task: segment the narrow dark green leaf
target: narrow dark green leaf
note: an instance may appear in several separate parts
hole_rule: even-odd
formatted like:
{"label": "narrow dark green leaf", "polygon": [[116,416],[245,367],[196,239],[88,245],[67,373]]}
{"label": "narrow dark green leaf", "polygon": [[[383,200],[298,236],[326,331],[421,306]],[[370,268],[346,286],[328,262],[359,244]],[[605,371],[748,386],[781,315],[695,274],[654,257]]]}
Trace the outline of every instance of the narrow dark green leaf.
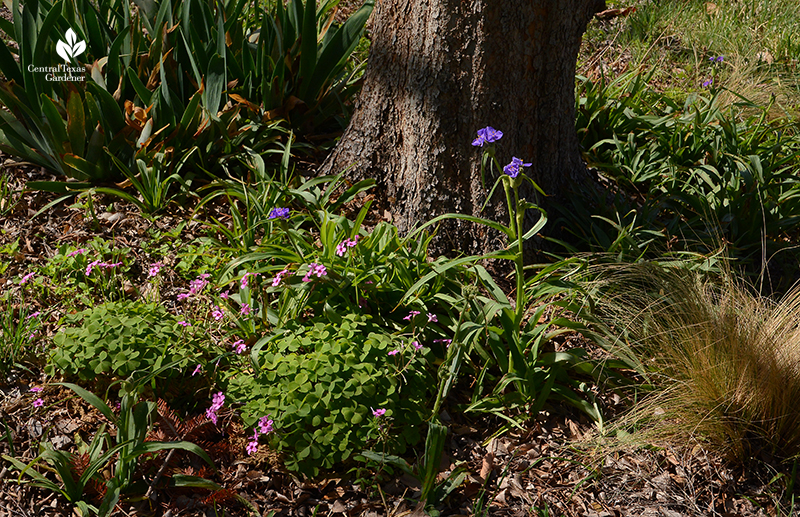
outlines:
{"label": "narrow dark green leaf", "polygon": [[308,97],[305,102],[310,102],[317,99],[326,82],[331,81],[345,65],[346,61],[358,43],[368,20],[374,8],[374,0],[367,0],[361,8],[350,16],[326,43],[321,50],[316,70],[310,78],[302,77],[309,81],[305,92]]}
{"label": "narrow dark green leaf", "polygon": [[70,177],[82,180],[96,180],[103,177],[102,171],[99,170],[97,164],[89,162],[83,158],[72,154],[66,154],[63,158],[66,165],[68,166],[64,172]]}
{"label": "narrow dark green leaf", "polygon": [[[132,26],[125,26],[116,37],[111,46],[108,52],[108,58],[106,66],[106,77],[119,79],[122,75],[122,70],[120,56],[121,49],[129,35]],[[111,85],[112,87],[116,87],[116,85]]]}
{"label": "narrow dark green leaf", "polygon": [[124,117],[122,110],[117,102],[110,93],[95,83],[91,82],[87,84],[87,90],[92,92],[98,99],[102,114],[101,121],[108,132],[112,134],[122,130],[125,125]]}
{"label": "narrow dark green leaf", "polygon": [[[300,86],[298,97],[310,104],[312,100],[306,98],[309,82],[314,72],[317,62],[317,41],[316,4],[316,0],[306,0],[305,8],[303,12],[300,45],[300,66],[299,70]],[[296,0],[296,5],[300,5],[301,0]]]}
{"label": "narrow dark green leaf", "polygon": [[20,85],[24,85],[24,80],[18,64],[4,42],[0,42],[0,70],[7,80],[12,80]]}
{"label": "narrow dark green leaf", "polygon": [[72,151],[72,153],[78,156],[83,156],[85,151],[86,135],[85,116],[83,106],[83,101],[77,92],[72,92],[69,97],[67,104],[67,131]]}
{"label": "narrow dark green leaf", "polygon": [[222,99],[222,95],[225,87],[226,79],[224,60],[219,54],[214,54],[209,62],[206,75],[206,87],[204,93],[204,104],[209,115],[212,119],[216,119]]}
{"label": "narrow dark green leaf", "polygon": [[41,99],[42,113],[45,117],[50,128],[53,136],[56,140],[53,144],[57,145],[60,152],[65,152],[63,149],[64,144],[69,141],[66,129],[67,122],[62,117],[52,99],[42,93]]}
{"label": "narrow dark green leaf", "polygon": [[126,72],[131,83],[136,93],[139,97],[145,107],[150,106],[152,102],[152,92],[146,88],[146,85],[142,82],[133,68],[127,68]]}

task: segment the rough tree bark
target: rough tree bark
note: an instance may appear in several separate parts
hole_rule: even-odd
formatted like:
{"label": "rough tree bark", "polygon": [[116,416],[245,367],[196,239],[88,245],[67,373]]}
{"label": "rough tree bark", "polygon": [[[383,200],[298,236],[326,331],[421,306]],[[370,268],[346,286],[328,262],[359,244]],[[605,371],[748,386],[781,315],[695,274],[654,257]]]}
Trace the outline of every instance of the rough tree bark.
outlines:
{"label": "rough tree bark", "polygon": [[[514,155],[534,164],[527,171],[553,199],[563,199],[587,174],[580,155],[574,124],[574,79],[576,62],[582,36],[592,15],[605,7],[605,0],[379,0],[374,14],[371,49],[362,89],[351,123],[320,172],[337,173],[348,168],[349,179],[376,178],[379,195],[388,200],[395,224],[402,232],[447,211],[477,215],[487,196],[480,182],[481,150],[470,145],[479,129],[489,125],[504,132],[497,151],[502,166]],[[434,251],[457,250],[473,254],[498,248],[498,236],[467,223],[453,221],[438,232]],[[498,188],[483,216],[507,222],[502,188]],[[528,200],[533,200],[533,192],[526,192]]]}

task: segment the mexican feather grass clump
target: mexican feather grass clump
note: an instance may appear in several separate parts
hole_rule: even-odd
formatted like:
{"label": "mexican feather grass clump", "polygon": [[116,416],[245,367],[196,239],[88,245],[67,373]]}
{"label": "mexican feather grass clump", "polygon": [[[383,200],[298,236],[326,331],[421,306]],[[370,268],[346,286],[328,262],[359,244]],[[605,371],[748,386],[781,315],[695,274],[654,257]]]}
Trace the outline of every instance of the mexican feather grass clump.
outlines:
{"label": "mexican feather grass clump", "polygon": [[730,275],[714,278],[685,270],[648,263],[619,268],[601,276],[591,287],[602,299],[592,319],[602,334],[615,340],[621,356],[627,356],[645,376],[651,390],[619,424],[619,429],[636,430],[628,435],[652,443],[698,443],[715,448],[733,460],[745,463],[751,458],[792,462],[800,458],[800,289],[795,289],[778,302],[754,295]]}

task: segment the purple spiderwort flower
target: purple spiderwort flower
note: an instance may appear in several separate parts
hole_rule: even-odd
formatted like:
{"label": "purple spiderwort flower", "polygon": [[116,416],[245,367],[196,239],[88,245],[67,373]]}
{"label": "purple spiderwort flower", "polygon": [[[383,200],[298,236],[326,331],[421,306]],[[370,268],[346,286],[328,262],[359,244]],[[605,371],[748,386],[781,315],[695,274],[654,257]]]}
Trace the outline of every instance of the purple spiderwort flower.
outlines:
{"label": "purple spiderwort flower", "polygon": [[505,174],[506,174],[512,178],[516,178],[519,174],[522,167],[530,167],[533,163],[525,163],[520,159],[516,157],[512,157],[512,162],[505,166],[503,170]]}
{"label": "purple spiderwort flower", "polygon": [[702,83],[702,86],[705,88],[710,87],[712,84],[713,86],[714,78],[712,77]]}
{"label": "purple spiderwort flower", "polygon": [[472,143],[473,146],[478,146],[483,147],[484,144],[488,143],[492,143],[502,138],[503,134],[501,131],[495,129],[490,126],[488,126],[477,131],[478,137]]}
{"label": "purple spiderwort flower", "polygon": [[283,208],[273,208],[268,217],[270,219],[274,219],[278,218],[289,219],[290,209],[285,207]]}

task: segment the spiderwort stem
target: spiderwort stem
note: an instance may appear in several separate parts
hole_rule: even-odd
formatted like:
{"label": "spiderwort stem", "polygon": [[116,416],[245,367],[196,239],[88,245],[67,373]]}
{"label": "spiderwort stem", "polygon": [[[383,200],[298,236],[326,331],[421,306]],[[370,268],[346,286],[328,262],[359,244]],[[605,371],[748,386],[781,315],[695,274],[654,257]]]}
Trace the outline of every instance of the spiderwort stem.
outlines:
{"label": "spiderwort stem", "polygon": [[525,208],[520,202],[517,182],[515,180],[513,188],[516,208],[516,222],[517,252],[515,258],[516,296],[516,309],[515,328],[520,328],[523,312],[525,308],[524,275],[523,244],[524,226],[524,220]]}

